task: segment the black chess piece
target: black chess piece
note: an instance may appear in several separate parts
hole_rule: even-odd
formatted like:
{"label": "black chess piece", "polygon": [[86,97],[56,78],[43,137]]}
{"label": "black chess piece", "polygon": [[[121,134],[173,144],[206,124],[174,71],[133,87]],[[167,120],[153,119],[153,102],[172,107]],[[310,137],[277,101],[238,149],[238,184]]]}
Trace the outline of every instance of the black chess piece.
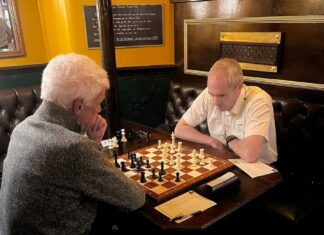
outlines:
{"label": "black chess piece", "polygon": [[122,136],[121,131],[116,131],[116,136],[118,143],[118,145],[121,145],[122,144],[121,140]]}
{"label": "black chess piece", "polygon": [[121,163],[121,169],[123,172],[127,172],[126,163],[127,162],[123,161]]}
{"label": "black chess piece", "polygon": [[146,181],[145,175],[145,171],[142,171],[141,174],[140,182],[143,183],[147,182]]}
{"label": "black chess piece", "polygon": [[140,161],[137,161],[137,167],[136,165],[137,171],[142,171],[141,165],[142,167],[142,165]]}
{"label": "black chess piece", "polygon": [[131,163],[130,167],[133,168],[134,168],[136,167],[133,156],[131,159]]}
{"label": "black chess piece", "polygon": [[132,155],[132,153],[128,151],[128,159],[131,159]]}
{"label": "black chess piece", "polygon": [[155,168],[153,168],[152,171],[152,178],[153,180],[156,179],[155,170]]}
{"label": "black chess piece", "polygon": [[180,173],[178,172],[176,172],[176,177],[175,182],[180,182],[181,180],[179,176],[180,176]]}
{"label": "black chess piece", "polygon": [[159,177],[158,181],[161,182],[163,182],[163,178],[162,175],[163,175],[161,171],[159,171]]}
{"label": "black chess piece", "polygon": [[115,161],[115,167],[120,168],[120,165],[117,160],[117,153],[114,149],[113,154]]}
{"label": "black chess piece", "polygon": [[151,166],[149,162],[149,159],[147,159],[146,162],[146,168],[150,168]]}
{"label": "black chess piece", "polygon": [[161,164],[161,168],[160,171],[162,174],[163,175],[167,174],[166,173],[165,169],[164,168],[164,163],[162,160]]}

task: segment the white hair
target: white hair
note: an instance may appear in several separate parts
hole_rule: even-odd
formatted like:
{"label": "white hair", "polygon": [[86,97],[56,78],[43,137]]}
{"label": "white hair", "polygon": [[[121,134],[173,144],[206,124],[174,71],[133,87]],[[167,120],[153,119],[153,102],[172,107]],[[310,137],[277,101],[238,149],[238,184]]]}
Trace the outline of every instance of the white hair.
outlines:
{"label": "white hair", "polygon": [[228,79],[228,82],[229,86],[233,88],[240,84],[243,80],[243,72],[241,68],[239,63],[235,60],[230,58],[224,58],[215,62],[211,69],[210,68],[210,72],[214,72],[215,70],[219,69],[223,70],[226,74]]}
{"label": "white hair", "polygon": [[81,97],[87,104],[97,98],[100,92],[106,89],[109,89],[109,83],[107,73],[104,69],[94,62],[93,60],[86,56],[73,53],[68,54],[58,55],[51,60],[43,71],[41,89],[41,97],[42,99],[56,104],[68,110],[72,108],[72,103],[75,99]]}

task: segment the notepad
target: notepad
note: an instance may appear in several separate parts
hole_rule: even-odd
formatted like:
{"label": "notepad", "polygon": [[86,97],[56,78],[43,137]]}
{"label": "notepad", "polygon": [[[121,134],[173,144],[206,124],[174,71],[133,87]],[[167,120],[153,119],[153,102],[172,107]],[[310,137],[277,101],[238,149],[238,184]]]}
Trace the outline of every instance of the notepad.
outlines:
{"label": "notepad", "polygon": [[156,211],[157,210],[166,216],[171,220],[176,217],[184,215],[182,219],[174,221],[177,223],[180,223],[192,217],[193,216],[187,216],[185,215],[195,214],[195,212],[200,211],[204,211],[213,206],[217,205],[217,203],[208,199],[193,191],[189,191],[181,195],[170,200],[155,207]]}
{"label": "notepad", "polygon": [[238,167],[245,172],[251,177],[253,178],[269,174],[277,172],[278,171],[274,168],[261,162],[249,163],[245,161],[242,159],[229,159],[229,161],[230,161]]}

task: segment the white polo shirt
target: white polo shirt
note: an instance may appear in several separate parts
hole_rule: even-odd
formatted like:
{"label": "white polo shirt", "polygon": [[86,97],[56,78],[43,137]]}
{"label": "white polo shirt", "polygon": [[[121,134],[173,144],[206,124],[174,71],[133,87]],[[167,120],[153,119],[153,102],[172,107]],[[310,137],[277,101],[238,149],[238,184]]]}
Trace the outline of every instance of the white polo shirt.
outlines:
{"label": "white polo shirt", "polygon": [[208,128],[211,136],[221,141],[225,140],[227,136],[234,135],[240,139],[242,139],[252,135],[259,135],[264,137],[268,141],[262,146],[261,155],[259,160],[265,163],[269,164],[277,160],[277,153],[276,136],[274,114],[272,103],[272,98],[263,90],[258,87],[252,86],[246,86],[244,84],[239,97],[230,111],[221,112],[214,104],[211,95],[209,95],[207,88],[199,95],[183,116],[184,120],[191,126],[195,127],[207,119]]}

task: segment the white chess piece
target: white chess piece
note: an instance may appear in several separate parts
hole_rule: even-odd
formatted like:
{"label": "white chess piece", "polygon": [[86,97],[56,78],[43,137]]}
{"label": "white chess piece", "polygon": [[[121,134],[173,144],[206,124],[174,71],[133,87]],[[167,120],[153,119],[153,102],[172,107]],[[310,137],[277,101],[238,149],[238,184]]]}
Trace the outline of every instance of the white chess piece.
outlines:
{"label": "white chess piece", "polygon": [[172,143],[171,144],[173,148],[176,148],[175,137],[175,136],[174,132],[171,133],[171,137]]}
{"label": "white chess piece", "polygon": [[182,142],[178,142],[178,147],[177,151],[180,155],[181,154],[182,148]]}
{"label": "white chess piece", "polygon": [[197,157],[196,151],[195,148],[192,152],[193,157],[192,155],[193,159],[192,160],[194,164],[196,164],[198,160]]}
{"label": "white chess piece", "polygon": [[117,138],[115,135],[112,139],[112,144],[113,142],[112,146],[113,144],[113,148],[118,148],[119,147]]}
{"label": "white chess piece", "polygon": [[121,129],[122,139],[121,137],[121,142],[127,142],[127,139],[125,135],[125,129]]}
{"label": "white chess piece", "polygon": [[175,151],[173,145],[170,145],[170,152],[171,154],[175,153]]}
{"label": "white chess piece", "polygon": [[174,160],[173,155],[174,154],[170,153],[170,160],[169,164],[172,165],[174,165]]}
{"label": "white chess piece", "polygon": [[211,158],[209,158],[208,163],[208,169],[212,169],[213,167],[213,163],[212,165],[213,162]]}
{"label": "white chess piece", "polygon": [[114,147],[113,140],[112,139],[108,139],[108,147],[109,149],[113,149]]}
{"label": "white chess piece", "polygon": [[161,141],[162,140],[158,140],[158,149],[161,149],[162,148]]}
{"label": "white chess piece", "polygon": [[200,165],[204,165],[205,164],[205,160],[204,149],[200,149],[199,157],[201,160]]}
{"label": "white chess piece", "polygon": [[181,160],[180,153],[177,153],[177,171],[180,171],[181,167]]}

